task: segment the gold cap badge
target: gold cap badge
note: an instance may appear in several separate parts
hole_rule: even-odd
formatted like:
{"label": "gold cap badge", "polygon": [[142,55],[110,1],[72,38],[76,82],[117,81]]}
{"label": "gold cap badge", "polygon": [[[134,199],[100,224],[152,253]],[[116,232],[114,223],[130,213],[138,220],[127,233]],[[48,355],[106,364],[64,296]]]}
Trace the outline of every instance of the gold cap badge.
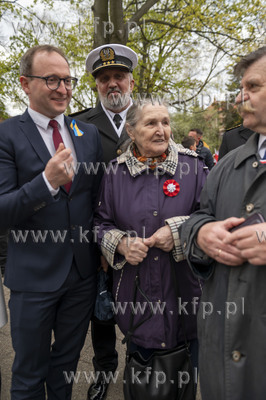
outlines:
{"label": "gold cap badge", "polygon": [[109,61],[113,61],[115,58],[115,53],[113,49],[109,47],[104,47],[100,52],[100,57],[103,63]]}

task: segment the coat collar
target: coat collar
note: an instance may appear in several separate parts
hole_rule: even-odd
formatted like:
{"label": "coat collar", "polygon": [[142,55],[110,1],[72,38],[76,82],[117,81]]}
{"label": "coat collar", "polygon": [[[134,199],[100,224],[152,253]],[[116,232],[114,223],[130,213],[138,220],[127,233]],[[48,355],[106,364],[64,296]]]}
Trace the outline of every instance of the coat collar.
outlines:
{"label": "coat collar", "polygon": [[234,168],[236,168],[244,161],[248,158],[255,155],[258,151],[258,143],[259,135],[260,134],[256,133],[252,135],[251,135],[246,144],[237,148],[237,152],[234,165]]}
{"label": "coat collar", "polygon": [[90,122],[95,124],[101,133],[108,137],[112,138],[112,140],[116,142],[118,146],[125,141],[128,137],[126,130],[124,126],[122,131],[120,137],[118,136],[109,119],[102,107],[101,102],[98,102],[97,106],[93,109],[90,110]]}
{"label": "coat collar", "polygon": [[[172,177],[175,173],[177,168],[178,162],[178,153],[190,155],[197,157],[197,154],[193,151],[186,149],[181,145],[175,143],[171,138],[168,147],[168,155],[166,159],[163,163],[159,164],[156,169],[157,173],[161,174],[159,171],[170,174]],[[133,155],[132,148],[132,142],[127,149],[125,153],[118,157],[117,160],[118,164],[126,163],[128,169],[131,176],[134,177],[141,174],[143,172],[149,170],[149,166],[141,162]]]}

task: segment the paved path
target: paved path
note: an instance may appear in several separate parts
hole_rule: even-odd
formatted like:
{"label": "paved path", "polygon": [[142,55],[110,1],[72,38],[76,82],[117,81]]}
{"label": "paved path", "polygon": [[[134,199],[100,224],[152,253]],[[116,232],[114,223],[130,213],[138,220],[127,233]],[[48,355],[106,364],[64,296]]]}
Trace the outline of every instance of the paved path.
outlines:
{"label": "paved path", "polygon": [[[9,323],[0,330],[0,364],[2,379],[2,389],[0,397],[0,400],[10,400],[10,396],[11,368],[14,354],[11,343]],[[93,371],[91,360],[93,353],[90,336],[90,332],[89,330],[86,340],[85,345],[82,351],[80,360],[78,365],[76,377],[77,377],[77,381],[73,386],[73,393],[72,400],[86,400],[87,390],[89,385],[88,381]],[[121,342],[123,338],[123,335],[117,327],[117,349],[119,356],[119,366],[117,372],[117,379],[115,383],[111,383],[108,390],[108,394],[106,400],[123,400],[123,393],[122,384],[125,354],[125,347]],[[9,293],[6,287],[5,292],[6,302],[8,302]],[[196,400],[200,400],[200,396],[198,395]]]}

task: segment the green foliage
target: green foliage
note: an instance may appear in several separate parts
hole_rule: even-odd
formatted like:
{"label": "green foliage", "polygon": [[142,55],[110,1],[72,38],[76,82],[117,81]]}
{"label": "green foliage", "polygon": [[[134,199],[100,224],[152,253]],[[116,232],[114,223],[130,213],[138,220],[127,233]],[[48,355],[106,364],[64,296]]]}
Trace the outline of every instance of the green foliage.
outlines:
{"label": "green foliage", "polygon": [[[69,58],[72,74],[78,77],[79,81],[70,106],[71,111],[94,105],[96,100],[94,80],[86,75],[85,68],[86,56],[93,46],[114,41],[126,44],[134,49],[139,54],[139,65],[134,72],[135,84],[134,95],[144,97],[148,94],[157,93],[171,101],[172,106],[179,112],[185,110],[189,113],[195,104],[191,101],[198,98],[202,93],[211,93],[216,76],[232,65],[240,54],[244,54],[262,44],[264,31],[265,13],[262,0],[246,0],[244,8],[242,0],[189,0],[106,0],[68,0],[64,1],[36,0],[26,7],[22,7],[16,2],[12,3],[0,0],[0,16],[4,20],[12,21],[14,33],[0,48],[0,74],[1,78],[0,91],[0,105],[5,111],[5,105],[11,103],[16,107],[24,108],[28,101],[18,85],[18,72],[19,60],[26,49],[36,44],[50,43],[61,47]],[[98,19],[93,19],[92,5],[95,15]],[[226,121],[226,126],[232,122]]]}
{"label": "green foliage", "polygon": [[[46,0],[44,1],[35,0],[34,4],[25,10],[15,6],[10,7],[9,12],[12,16],[12,26],[15,33],[9,39],[8,48],[1,47],[4,49],[0,51],[0,75],[4,84],[0,86],[0,103],[5,104],[12,101],[14,107],[23,109],[28,103],[27,98],[21,89],[19,83],[19,63],[22,56],[27,49],[35,45],[47,43],[60,47],[66,54],[70,62],[72,74],[80,79],[72,100],[69,112],[79,109],[83,109],[87,105],[91,103],[95,97],[92,91],[88,89],[88,85],[89,79],[85,72],[84,61],[93,42],[93,32],[92,15],[88,15],[88,11],[83,1],[79,0],[75,1],[75,11],[69,15],[62,5],[55,14],[53,7],[54,3]],[[43,11],[39,11],[41,6]]]}
{"label": "green foliage", "polygon": [[[226,56],[232,57],[225,62],[234,62],[237,56],[250,50],[251,44],[254,48],[259,45],[256,36],[256,28],[254,21],[257,16],[263,22],[262,15],[264,16],[262,3],[247,1],[244,8],[242,2],[221,0],[217,1],[202,0],[198,1],[164,0],[158,2],[145,16],[140,23],[140,29],[129,36],[128,45],[136,50],[140,57],[137,82],[136,83],[138,91],[146,93],[157,92],[167,95],[171,100],[173,104],[178,105],[178,98],[187,101],[202,92],[208,83],[219,70],[217,70],[219,63],[223,63]],[[134,18],[135,8],[135,3],[130,2],[131,6],[127,11],[125,18]]]}
{"label": "green foliage", "polygon": [[235,104],[235,99],[236,97],[239,92],[239,83],[237,79],[235,78],[233,74],[229,75],[230,78],[226,86],[227,90],[227,99],[222,105],[224,117],[224,126],[225,130],[230,129],[241,124],[242,123],[242,119],[238,113],[237,108]]}
{"label": "green foliage", "polygon": [[204,110],[198,105],[194,107],[188,112],[179,112],[171,114],[171,122],[172,130],[176,142],[180,143],[185,136],[187,136],[190,130],[198,128],[203,132],[203,140],[207,143],[210,148],[211,152],[214,153],[215,149],[218,149],[221,143],[221,134],[223,131],[223,116],[221,112],[220,103],[215,103],[211,105],[211,106]]}

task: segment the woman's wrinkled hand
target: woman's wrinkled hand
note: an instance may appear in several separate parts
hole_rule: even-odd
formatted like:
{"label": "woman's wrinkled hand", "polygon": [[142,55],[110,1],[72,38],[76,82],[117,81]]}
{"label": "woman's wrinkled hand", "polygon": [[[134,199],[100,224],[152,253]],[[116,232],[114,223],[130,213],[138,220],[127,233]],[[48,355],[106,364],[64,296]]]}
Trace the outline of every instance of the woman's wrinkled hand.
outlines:
{"label": "woman's wrinkled hand", "polygon": [[136,237],[132,238],[130,237],[124,236],[121,240],[116,249],[119,254],[123,255],[128,263],[132,265],[137,265],[141,262],[142,262],[144,258],[146,258],[149,248],[145,243],[144,245],[144,241],[142,238]]}
{"label": "woman's wrinkled hand", "polygon": [[171,230],[169,226],[170,225],[165,225],[157,230],[152,236],[143,240],[144,244],[148,246],[149,247],[156,247],[166,252],[170,252],[173,249],[174,245],[174,241]]}

